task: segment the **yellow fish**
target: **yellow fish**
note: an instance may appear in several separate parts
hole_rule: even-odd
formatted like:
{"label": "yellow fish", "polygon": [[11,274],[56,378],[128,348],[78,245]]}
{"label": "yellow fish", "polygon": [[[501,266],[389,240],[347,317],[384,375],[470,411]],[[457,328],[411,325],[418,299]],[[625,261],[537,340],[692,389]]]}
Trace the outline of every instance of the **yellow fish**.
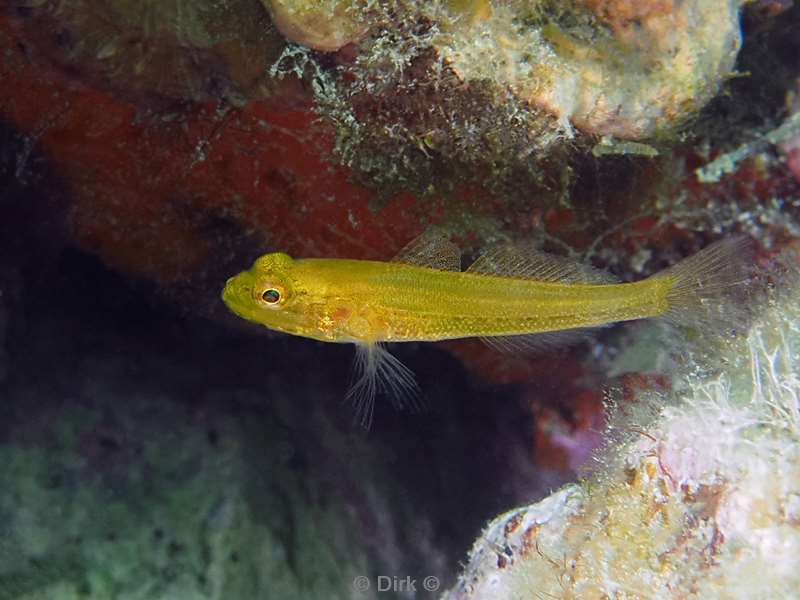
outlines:
{"label": "yellow fish", "polygon": [[634,283],[619,283],[607,274],[567,259],[507,246],[487,252],[462,272],[460,249],[440,233],[426,233],[410,243],[392,262],[322,258],[294,259],[283,253],[269,253],[257,259],[251,268],[229,279],[221,296],[227,307],[239,316],[278,331],[328,342],[355,343],[357,350],[357,378],[348,394],[363,425],[369,427],[375,393],[383,390],[399,401],[415,398],[416,386],[413,374],[383,347],[383,342],[434,341],[478,336],[493,345],[508,350],[539,348],[564,342],[562,333],[652,316],[707,327],[734,320],[721,301],[729,290],[746,282],[751,243],[744,236],[725,239],[651,277]]}

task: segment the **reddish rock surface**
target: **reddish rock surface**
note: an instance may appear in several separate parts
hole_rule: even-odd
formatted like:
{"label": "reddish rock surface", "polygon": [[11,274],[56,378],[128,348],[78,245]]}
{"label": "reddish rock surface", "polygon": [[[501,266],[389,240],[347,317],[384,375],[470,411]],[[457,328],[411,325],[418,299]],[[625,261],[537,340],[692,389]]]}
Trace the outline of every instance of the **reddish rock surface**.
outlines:
{"label": "reddish rock surface", "polygon": [[4,88],[13,92],[0,97],[0,115],[29,138],[52,162],[71,198],[73,234],[78,244],[121,271],[165,283],[180,281],[209,263],[222,242],[213,224],[220,219],[233,223],[241,232],[259,237],[265,248],[280,248],[297,255],[386,258],[424,228],[426,219],[413,210],[413,198],[400,195],[378,211],[369,207],[375,193],[349,181],[347,170],[326,160],[331,143],[314,121],[308,106],[275,110],[266,103],[252,103],[242,109],[209,103],[181,106],[172,111],[152,112],[65,77],[60,71],[29,63],[22,45],[5,18],[0,23],[0,46],[4,54],[0,75]]}

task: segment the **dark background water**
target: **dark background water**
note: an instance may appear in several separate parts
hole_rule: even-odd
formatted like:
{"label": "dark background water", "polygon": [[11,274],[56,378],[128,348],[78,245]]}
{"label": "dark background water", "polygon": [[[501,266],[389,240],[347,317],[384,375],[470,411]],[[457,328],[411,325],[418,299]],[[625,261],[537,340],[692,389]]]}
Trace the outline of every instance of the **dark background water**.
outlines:
{"label": "dark background water", "polygon": [[[45,160],[33,151],[21,166],[22,139],[7,127],[2,129],[0,190],[0,450],[16,466],[4,473],[0,503],[4,539],[0,554],[16,568],[0,573],[0,598],[15,598],[22,592],[73,585],[88,598],[96,591],[97,551],[109,562],[119,561],[121,574],[108,585],[119,593],[134,586],[141,569],[151,573],[154,590],[189,577],[199,591],[222,585],[232,599],[248,589],[264,598],[280,596],[266,583],[231,566],[231,555],[255,570],[266,549],[281,555],[270,568],[292,572],[295,597],[337,597],[354,576],[438,577],[448,585],[470,544],[488,517],[556,486],[562,476],[532,468],[533,420],[514,387],[499,388],[478,383],[450,353],[433,345],[411,344],[394,351],[417,374],[427,408],[419,414],[398,413],[381,397],[369,432],[353,423],[351,407],[342,402],[349,380],[353,348],[270,334],[235,319],[205,295],[193,307],[190,297],[122,276],[68,243],[69,208]],[[210,533],[208,522],[223,505],[241,502],[239,527],[223,523]],[[257,543],[247,537],[247,527],[257,525],[274,537]],[[314,521],[315,540],[306,539],[304,520]],[[210,550],[214,536],[227,535],[222,550]]]}

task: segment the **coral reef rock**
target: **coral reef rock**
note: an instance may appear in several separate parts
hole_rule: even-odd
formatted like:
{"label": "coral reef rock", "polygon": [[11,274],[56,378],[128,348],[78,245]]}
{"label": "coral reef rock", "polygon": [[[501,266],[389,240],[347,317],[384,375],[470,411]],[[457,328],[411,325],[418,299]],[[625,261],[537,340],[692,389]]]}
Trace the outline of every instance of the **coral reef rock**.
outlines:
{"label": "coral reef rock", "polygon": [[619,152],[652,155],[655,151],[641,141],[671,141],[732,75],[742,39],[739,23],[740,0],[652,0],[648,2],[579,0],[565,3],[509,1],[505,2],[391,3],[392,8],[372,9],[372,27],[353,52],[341,57],[335,70],[328,68],[314,56],[294,49],[277,62],[276,73],[305,72],[315,93],[318,110],[337,124],[342,161],[385,180],[398,170],[429,175],[425,180],[436,181],[436,167],[426,163],[439,156],[446,172],[448,161],[480,166],[484,177],[510,176],[509,171],[540,173],[537,165],[552,155],[591,145],[601,137],[604,151],[625,140]]}
{"label": "coral reef rock", "polygon": [[782,282],[792,289],[779,294],[747,334],[703,350],[706,360],[692,359],[676,378],[672,391],[640,391],[634,402],[620,403],[612,413],[609,434],[610,444],[601,458],[602,470],[591,479],[567,486],[536,504],[511,511],[495,519],[472,548],[469,563],[457,586],[444,595],[447,600],[545,598],[790,598],[800,589],[797,561],[800,544],[800,359],[800,308],[796,272]]}
{"label": "coral reef rock", "polygon": [[112,88],[129,96],[194,101],[222,98],[238,103],[269,95],[272,84],[265,73],[285,42],[272,25],[266,10],[257,0],[226,0],[219,2],[188,2],[184,0],[8,0],[0,5],[8,4],[7,13],[15,18],[31,61],[53,63],[69,75]]}
{"label": "coral reef rock", "polygon": [[521,101],[527,102],[554,117],[565,132],[573,126],[596,135],[633,139],[650,138],[684,120],[717,93],[721,81],[731,73],[740,44],[737,0],[692,0],[687,2],[652,0],[646,2],[583,0],[569,3],[525,2],[498,3],[489,18],[476,21],[471,27],[456,28],[444,53],[446,62],[464,81],[485,80],[507,85]]}
{"label": "coral reef rock", "polygon": [[363,15],[363,8],[348,0],[330,0],[323,2],[316,0],[262,0],[279,30],[289,39],[299,44],[323,51],[335,51],[349,43],[356,41],[366,33],[368,25]]}
{"label": "coral reef rock", "polygon": [[[41,405],[34,410],[43,423],[17,423],[17,432],[0,447],[4,467],[0,480],[0,512],[3,516],[0,545],[0,598],[96,599],[105,598],[194,599],[255,598],[347,598],[349,581],[365,568],[364,556],[357,552],[342,562],[346,534],[339,504],[305,506],[303,483],[292,476],[290,441],[272,436],[257,443],[238,418],[219,414],[194,414],[171,403],[168,396],[130,397],[107,381],[90,383],[80,391],[86,400],[67,399],[73,406],[43,416]],[[118,401],[137,407],[116,414],[97,397],[116,394]],[[116,376],[122,365],[96,364],[98,377]],[[45,430],[49,442],[35,442],[35,428]],[[42,398],[34,391],[30,399],[41,404]],[[205,428],[196,426],[207,417]]]}

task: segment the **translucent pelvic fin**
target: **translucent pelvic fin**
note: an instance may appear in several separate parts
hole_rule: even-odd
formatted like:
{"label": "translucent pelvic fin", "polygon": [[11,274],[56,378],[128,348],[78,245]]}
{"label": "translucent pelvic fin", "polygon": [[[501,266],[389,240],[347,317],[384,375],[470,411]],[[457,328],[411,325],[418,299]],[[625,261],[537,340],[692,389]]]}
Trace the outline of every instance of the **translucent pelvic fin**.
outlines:
{"label": "translucent pelvic fin", "polygon": [[379,393],[389,395],[396,409],[409,409],[417,410],[421,407],[419,390],[413,372],[387,350],[381,343],[356,343],[356,354],[354,363],[352,384],[345,398],[351,402],[355,411],[355,421],[366,429],[370,428],[373,416],[375,396]]}

